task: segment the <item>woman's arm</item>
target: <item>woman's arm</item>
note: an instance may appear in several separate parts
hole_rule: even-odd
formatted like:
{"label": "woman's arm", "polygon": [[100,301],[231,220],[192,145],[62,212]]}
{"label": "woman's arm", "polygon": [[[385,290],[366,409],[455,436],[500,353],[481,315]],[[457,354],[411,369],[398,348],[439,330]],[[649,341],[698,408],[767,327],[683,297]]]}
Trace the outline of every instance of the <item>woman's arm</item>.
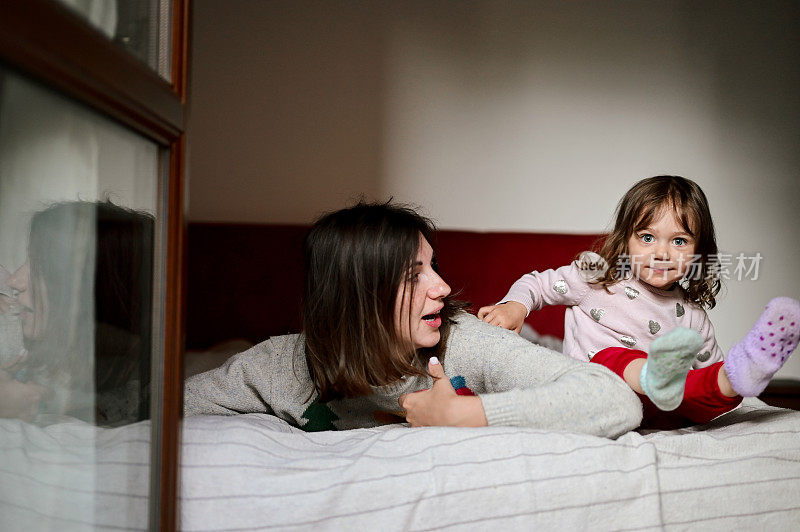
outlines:
{"label": "woman's arm", "polygon": [[484,389],[479,394],[488,424],[520,426],[585,433],[607,437],[616,437],[639,426],[642,414],[641,403],[622,379],[600,365],[580,362],[532,343],[512,333],[483,323],[472,316],[462,314],[452,332],[445,360],[445,373],[451,366],[465,373],[482,372]]}
{"label": "woman's arm", "polygon": [[248,413],[273,413],[271,402],[271,393],[274,364],[279,355],[270,339],[232,357],[222,366],[191,377],[184,382],[184,415],[188,417],[194,415],[230,415]]}

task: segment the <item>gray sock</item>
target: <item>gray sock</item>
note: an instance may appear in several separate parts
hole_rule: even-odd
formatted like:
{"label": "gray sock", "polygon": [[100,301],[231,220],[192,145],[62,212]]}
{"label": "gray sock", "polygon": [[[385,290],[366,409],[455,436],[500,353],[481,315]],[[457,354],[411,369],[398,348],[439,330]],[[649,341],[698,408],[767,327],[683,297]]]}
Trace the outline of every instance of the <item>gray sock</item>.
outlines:
{"label": "gray sock", "polygon": [[673,410],[679,406],[683,398],[686,377],[695,356],[701,347],[703,342],[701,335],[695,330],[683,328],[677,328],[654,340],[650,346],[650,352],[640,374],[640,384],[646,394],[658,408],[664,411]]}

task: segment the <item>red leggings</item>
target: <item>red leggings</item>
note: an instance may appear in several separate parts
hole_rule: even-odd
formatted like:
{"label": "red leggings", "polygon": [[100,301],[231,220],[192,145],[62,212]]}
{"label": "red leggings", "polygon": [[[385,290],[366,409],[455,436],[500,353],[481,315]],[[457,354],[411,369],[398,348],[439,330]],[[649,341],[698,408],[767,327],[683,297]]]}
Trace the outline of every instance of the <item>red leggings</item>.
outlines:
{"label": "red leggings", "polygon": [[[643,405],[643,420],[641,428],[658,429],[671,429],[705,423],[718,416],[731,410],[742,402],[742,396],[729,397],[722,395],[717,380],[723,361],[707,367],[688,371],[683,400],[677,409],[667,412],[659,410],[646,395],[637,394]],[[591,362],[598,363],[608,368],[624,379],[624,370],[633,360],[647,358],[647,352],[618,347],[610,347],[600,351],[592,357]]]}

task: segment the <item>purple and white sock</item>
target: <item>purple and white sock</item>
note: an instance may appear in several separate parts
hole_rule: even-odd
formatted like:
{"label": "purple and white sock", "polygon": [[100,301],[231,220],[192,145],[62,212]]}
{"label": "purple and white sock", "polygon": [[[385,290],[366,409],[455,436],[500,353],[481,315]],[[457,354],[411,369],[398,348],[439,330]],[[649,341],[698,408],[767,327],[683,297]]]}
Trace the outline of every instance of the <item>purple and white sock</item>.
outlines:
{"label": "purple and white sock", "polygon": [[771,300],[754,326],[744,339],[730,349],[725,360],[724,369],[735,391],[743,397],[756,397],[762,392],[776,372],[781,368],[797,346],[800,339],[800,301],[787,297],[779,297]]}

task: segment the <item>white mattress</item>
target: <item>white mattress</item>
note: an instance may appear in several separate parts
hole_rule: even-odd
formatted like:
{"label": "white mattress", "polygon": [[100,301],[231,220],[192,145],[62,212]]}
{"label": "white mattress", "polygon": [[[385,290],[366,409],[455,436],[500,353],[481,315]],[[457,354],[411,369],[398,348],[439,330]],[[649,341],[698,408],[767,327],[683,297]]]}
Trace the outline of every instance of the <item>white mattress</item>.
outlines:
{"label": "white mattress", "polygon": [[[591,436],[504,427],[471,429],[443,428],[411,429],[403,425],[335,432],[305,433],[270,415],[256,414],[227,417],[201,416],[184,420],[180,488],[180,530],[191,531],[316,529],[321,530],[512,530],[551,529],[632,530],[701,528],[705,530],[755,529],[795,531],[800,523],[800,412],[769,407],[757,400],[747,400],[741,408],[706,425],[647,434],[629,433],[615,441]],[[100,429],[76,422],[39,428],[14,420],[0,420],[0,530],[83,529],[96,528],[142,530],[147,529],[148,421],[117,429]]]}

